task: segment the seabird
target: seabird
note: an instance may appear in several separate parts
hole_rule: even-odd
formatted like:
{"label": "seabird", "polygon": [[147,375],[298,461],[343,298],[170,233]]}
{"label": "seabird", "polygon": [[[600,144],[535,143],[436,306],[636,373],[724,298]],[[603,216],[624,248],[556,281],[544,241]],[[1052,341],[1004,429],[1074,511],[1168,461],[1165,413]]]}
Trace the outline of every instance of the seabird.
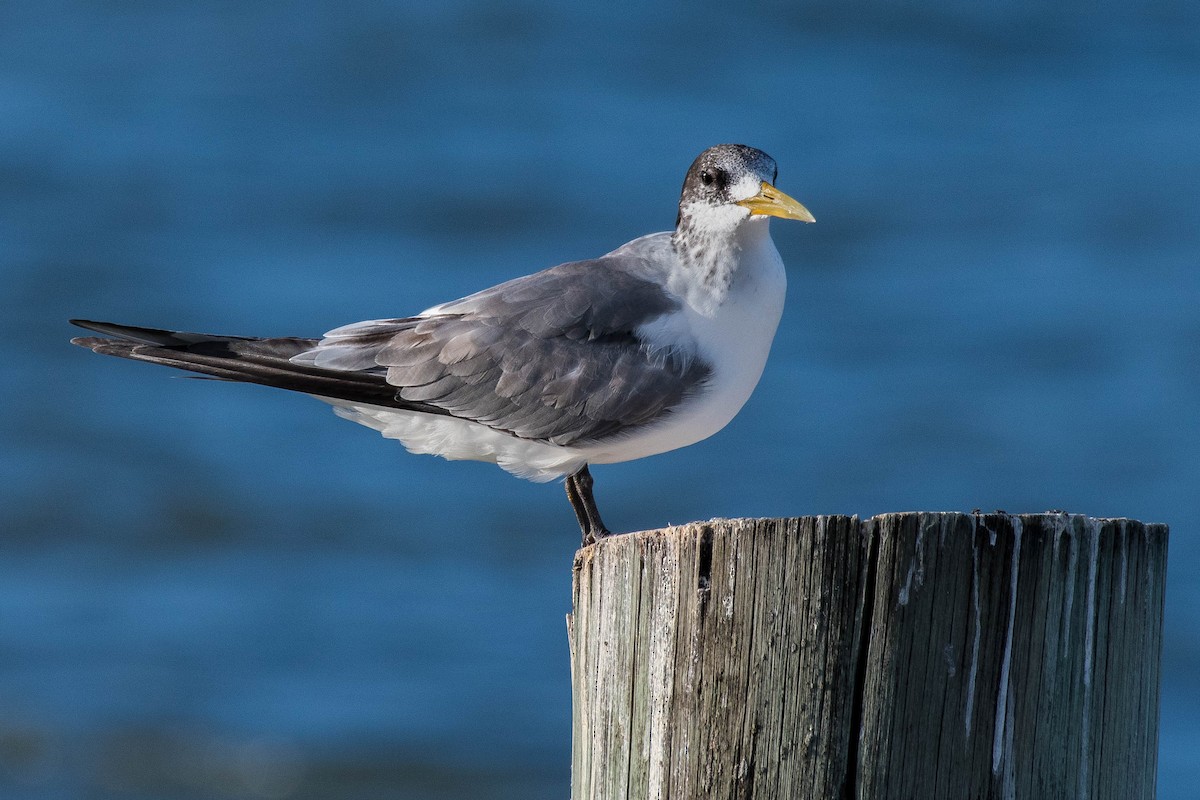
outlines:
{"label": "seabird", "polygon": [[432,308],[410,317],[357,322],[331,330],[321,338],[257,338],[189,333],[82,320],[71,322],[106,336],[73,338],[72,342],[100,353],[179,368],[219,379],[261,384],[306,393],[331,404],[338,415],[375,429],[413,452],[491,462],[520,477],[542,482],[562,477],[586,545],[609,534],[596,507],[589,465],[625,462],[700,442],[725,427],[742,407],[760,378],[784,306],[786,271],[768,232],[770,217],[814,222],[807,208],[774,187],[777,163],[761,150],[730,143],[710,148],[694,159],[683,184],[675,230],[642,236],[599,258],[562,264]]}

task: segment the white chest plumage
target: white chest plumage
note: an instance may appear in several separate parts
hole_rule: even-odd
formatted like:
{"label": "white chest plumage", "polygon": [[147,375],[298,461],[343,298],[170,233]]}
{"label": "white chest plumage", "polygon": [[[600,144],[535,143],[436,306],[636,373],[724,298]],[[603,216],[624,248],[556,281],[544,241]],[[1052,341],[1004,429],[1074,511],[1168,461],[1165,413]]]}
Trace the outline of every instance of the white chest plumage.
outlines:
{"label": "white chest plumage", "polygon": [[587,461],[594,463],[614,463],[661,453],[701,441],[725,427],[745,404],[761,377],[784,306],[787,274],[769,234],[766,220],[757,220],[743,227],[732,256],[730,280],[715,285],[724,286],[718,299],[708,294],[695,294],[686,299],[680,312],[658,320],[645,332],[651,341],[690,342],[695,355],[711,367],[711,375],[702,388],[657,423],[616,439],[587,448]]}

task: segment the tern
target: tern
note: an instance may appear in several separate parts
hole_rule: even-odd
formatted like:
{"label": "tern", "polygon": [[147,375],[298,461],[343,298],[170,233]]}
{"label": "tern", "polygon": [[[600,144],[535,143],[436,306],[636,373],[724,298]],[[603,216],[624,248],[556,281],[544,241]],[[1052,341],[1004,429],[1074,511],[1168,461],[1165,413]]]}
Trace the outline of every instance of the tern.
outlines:
{"label": "tern", "polygon": [[336,413],[401,442],[410,452],[494,463],[516,476],[540,482],[562,477],[586,545],[610,534],[596,507],[589,464],[623,463],[703,441],[729,424],[759,382],[783,310],[786,287],[785,269],[768,231],[771,217],[814,222],[806,207],[776,188],[777,163],[762,150],[728,143],[704,150],[686,172],[674,231],[644,235],[598,258],[566,263],[428,309],[414,316],[356,322],[331,330],[321,338],[259,338],[201,334],[72,319],[73,324],[105,335],[71,340],[98,353],[179,368],[214,378],[259,384],[306,393],[332,405]]}

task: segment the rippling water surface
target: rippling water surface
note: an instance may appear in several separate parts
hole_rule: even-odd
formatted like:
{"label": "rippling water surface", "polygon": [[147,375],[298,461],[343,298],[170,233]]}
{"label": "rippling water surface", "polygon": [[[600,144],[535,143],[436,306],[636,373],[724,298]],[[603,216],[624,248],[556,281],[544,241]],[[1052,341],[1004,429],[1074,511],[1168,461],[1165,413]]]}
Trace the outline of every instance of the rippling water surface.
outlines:
{"label": "rippling water surface", "polygon": [[313,335],[347,321],[406,313],[563,260],[587,257],[673,223],[678,186],[693,155],[717,141],[746,141],[776,156],[782,187],[814,210],[819,224],[774,226],[790,274],[789,304],[762,384],[740,417],[711,441],[647,461],[595,470],[608,523],[622,530],[711,517],[987,508],[1122,515],[1172,524],[1159,797],[1190,798],[1200,778],[1200,544],[1200,225],[1200,14],[1183,1],[1121,6],[1000,2],[978,9],[954,3],[704,5],[651,4],[609,11],[547,3],[101,3],[6,3],[0,33],[0,291],[7,335],[0,381],[0,792],[5,797],[563,798],[569,791],[569,681],[564,624],[577,528],[560,488],[519,482],[491,466],[413,457],[305,397],[191,380],[69,348],[69,315],[220,332]]}

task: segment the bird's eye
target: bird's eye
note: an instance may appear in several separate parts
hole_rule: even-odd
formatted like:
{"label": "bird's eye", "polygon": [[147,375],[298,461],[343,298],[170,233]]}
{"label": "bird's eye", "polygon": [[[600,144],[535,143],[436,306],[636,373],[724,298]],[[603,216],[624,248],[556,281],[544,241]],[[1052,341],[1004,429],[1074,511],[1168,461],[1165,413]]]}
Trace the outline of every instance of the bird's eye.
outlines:
{"label": "bird's eye", "polygon": [[707,186],[712,184],[714,181],[714,177],[711,171],[706,170],[701,173],[701,180],[703,184]]}

